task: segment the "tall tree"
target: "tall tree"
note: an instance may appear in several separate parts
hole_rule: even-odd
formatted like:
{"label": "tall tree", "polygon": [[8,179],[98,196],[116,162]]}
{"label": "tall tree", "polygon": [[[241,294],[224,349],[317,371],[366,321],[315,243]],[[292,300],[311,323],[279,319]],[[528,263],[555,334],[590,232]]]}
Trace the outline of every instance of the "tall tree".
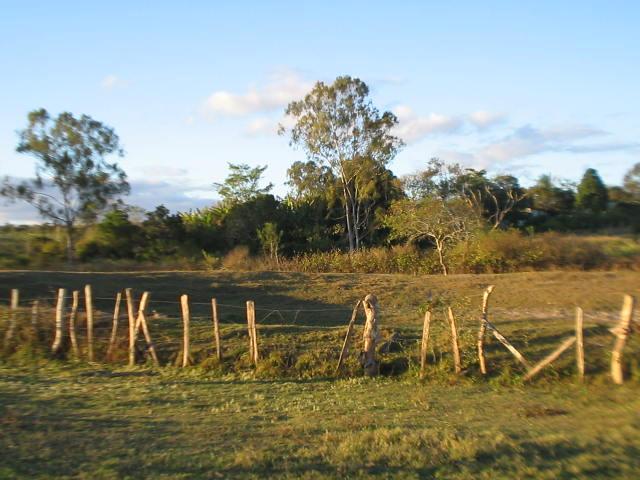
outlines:
{"label": "tall tree", "polygon": [[640,162],[638,162],[625,174],[624,179],[624,188],[632,197],[635,202],[640,202]]}
{"label": "tall tree", "polygon": [[607,189],[600,177],[598,173],[595,169],[590,168],[585,171],[585,173],[577,188],[576,203],[578,207],[595,213],[605,211],[607,207],[608,199]]}
{"label": "tall tree", "polygon": [[93,221],[117,196],[129,193],[129,185],[126,180],[126,175],[116,162],[110,163],[104,158],[110,155],[124,156],[118,137],[113,129],[86,115],[76,117],[65,111],[53,119],[45,109],[29,112],[27,128],[19,132],[18,152],[34,156],[37,160],[35,178],[17,184],[5,178],[0,194],[13,199],[20,199],[34,206],[42,217],[65,227],[68,262],[74,261],[74,229],[78,221]]}
{"label": "tall tree", "polygon": [[537,181],[535,185],[529,188],[529,194],[533,201],[533,209],[552,215],[569,212],[574,208],[575,198],[574,190],[568,185],[557,185],[550,175],[542,175]]}
{"label": "tall tree", "polygon": [[250,201],[261,195],[265,195],[270,192],[273,187],[272,182],[263,187],[259,186],[264,172],[268,166],[259,166],[252,168],[246,164],[236,164],[228,163],[230,172],[223,183],[214,183],[214,187],[221,196],[225,205],[229,206]]}
{"label": "tall tree", "polygon": [[286,109],[286,114],[295,120],[295,124],[290,130],[280,127],[280,134],[290,133],[291,145],[302,148],[310,159],[321,165],[328,165],[339,180],[344,208],[346,228],[350,252],[360,247],[362,235],[366,228],[365,222],[367,203],[361,186],[361,177],[371,173],[372,165],[376,169],[374,174],[379,174],[395,155],[403,143],[390,132],[398,119],[390,112],[380,113],[369,98],[369,88],[362,80],[348,76],[340,76],[330,85],[318,81],[303,100],[291,102]]}

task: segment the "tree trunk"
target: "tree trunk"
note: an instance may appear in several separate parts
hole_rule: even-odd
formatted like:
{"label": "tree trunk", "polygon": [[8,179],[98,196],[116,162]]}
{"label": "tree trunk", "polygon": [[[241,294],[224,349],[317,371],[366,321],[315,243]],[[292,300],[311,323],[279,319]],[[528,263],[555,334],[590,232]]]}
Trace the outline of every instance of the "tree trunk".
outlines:
{"label": "tree trunk", "polygon": [[75,259],[75,253],[73,233],[73,224],[68,223],[65,225],[66,241],[66,249],[67,263],[71,265]]}
{"label": "tree trunk", "polygon": [[351,214],[350,201],[349,196],[347,192],[346,185],[343,185],[343,191],[345,206],[346,221],[347,229],[347,233],[349,244],[349,251],[352,252],[355,250],[353,230],[352,229],[352,223]]}
{"label": "tree trunk", "polygon": [[443,273],[444,277],[448,275],[448,270],[444,262],[443,250],[444,246],[441,242],[437,241],[436,242],[436,247],[438,254],[439,260]]}

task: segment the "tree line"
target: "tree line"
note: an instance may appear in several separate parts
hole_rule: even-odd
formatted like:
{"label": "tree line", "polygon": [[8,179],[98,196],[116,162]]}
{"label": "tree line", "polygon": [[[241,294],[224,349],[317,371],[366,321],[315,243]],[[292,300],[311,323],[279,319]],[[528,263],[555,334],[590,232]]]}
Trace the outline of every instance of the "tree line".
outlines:
{"label": "tree line", "polygon": [[19,132],[17,151],[37,158],[35,177],[19,184],[5,177],[0,192],[4,197],[32,204],[46,221],[60,226],[65,232],[64,249],[68,261],[102,258],[149,260],[175,256],[219,256],[241,245],[278,263],[281,257],[307,252],[337,250],[354,252],[367,248],[408,242],[422,249],[435,249],[442,272],[447,273],[446,252],[458,243],[471,241],[478,233],[514,228],[529,233],[544,231],[595,231],[607,228],[638,232],[640,228],[640,162],[628,171],[621,186],[606,186],[595,169],[587,169],[577,185],[544,174],[532,186],[523,187],[515,175],[496,175],[433,158],[419,171],[398,178],[388,166],[404,144],[393,132],[399,120],[390,112],[380,112],[371,101],[366,83],[345,75],[328,84],[319,81],[305,97],[288,105],[285,113],[294,120],[293,127],[280,126],[279,133],[289,138],[291,146],[302,151],[306,158],[291,165],[287,172],[288,193],[282,198],[272,194],[273,185],[262,181],[266,166],[253,167],[243,164],[229,164],[229,174],[223,182],[212,184],[221,200],[207,208],[171,213],[163,204],[147,213],[126,204],[123,198],[130,190],[125,171],[112,159],[123,156],[123,149],[114,129],[85,115],[77,117],[67,111],[53,118],[44,108],[29,113],[27,127]]}

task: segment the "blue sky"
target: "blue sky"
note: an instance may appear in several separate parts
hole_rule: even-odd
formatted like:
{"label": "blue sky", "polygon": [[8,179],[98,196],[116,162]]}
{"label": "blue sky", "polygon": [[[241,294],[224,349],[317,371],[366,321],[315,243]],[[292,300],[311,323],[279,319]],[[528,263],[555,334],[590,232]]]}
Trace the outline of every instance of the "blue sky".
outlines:
{"label": "blue sky", "polygon": [[[358,2],[195,2],[30,2],[6,0],[0,4],[0,93],[0,174],[26,178],[34,172],[34,160],[15,152],[16,130],[25,126],[27,111],[41,107],[57,112],[85,113],[116,128],[127,153],[121,163],[129,175],[133,190],[128,202],[150,208],[161,203],[179,211],[206,205],[216,198],[211,185],[227,176],[227,162],[269,165],[266,179],[276,184],[276,194],[285,194],[286,167],[305,156],[274,133],[287,102],[301,96],[317,80],[330,81],[342,73],[359,77],[370,85],[373,102],[381,109],[393,110],[401,120],[397,132],[408,144],[390,166],[398,176],[419,169],[433,156],[498,173],[514,173],[526,184],[544,172],[576,181],[587,167],[596,167],[608,184],[619,184],[625,171],[640,160],[640,2],[590,1],[472,2]],[[27,207],[0,203],[0,222],[19,222],[36,218]]]}

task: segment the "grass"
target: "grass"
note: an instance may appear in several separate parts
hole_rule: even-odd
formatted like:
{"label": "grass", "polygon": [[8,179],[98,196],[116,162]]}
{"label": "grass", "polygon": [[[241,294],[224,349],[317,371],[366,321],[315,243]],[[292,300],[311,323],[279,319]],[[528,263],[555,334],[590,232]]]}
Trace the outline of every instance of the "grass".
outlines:
{"label": "grass", "polygon": [[[91,282],[98,310],[97,357],[101,364],[45,359],[50,337],[50,311],[43,311],[38,338],[31,329],[28,309],[18,314],[24,346],[6,349],[0,361],[0,478],[369,478],[637,478],[640,472],[640,379],[638,334],[631,335],[625,351],[626,385],[613,387],[606,376],[613,337],[607,330],[617,318],[623,293],[640,294],[640,274],[631,272],[559,272],[439,277],[263,273],[137,273],[0,272],[0,292],[19,287],[25,307],[30,299],[51,297],[56,288],[78,289]],[[574,305],[584,307],[588,381],[577,382],[572,349],[530,385],[522,382],[523,371],[506,350],[494,341],[488,341],[489,377],[481,378],[475,367],[474,340],[482,291],[489,283],[497,286],[491,301],[492,321],[533,364],[572,333]],[[114,362],[102,364],[115,291],[124,287],[151,291],[150,327],[164,367],[125,367],[125,323],[120,330],[121,346]],[[352,305],[370,291],[380,298],[383,336],[398,338],[397,346],[380,355],[383,376],[364,380],[353,349],[347,368],[337,379],[333,372]],[[192,330],[194,367],[179,369],[173,366],[180,353],[181,319],[177,302],[182,292],[191,295],[193,322]],[[417,380],[418,346],[422,315],[430,290],[434,299],[434,317],[427,380]],[[256,300],[262,361],[256,370],[248,364],[244,300]],[[443,307],[452,304],[459,324],[465,374],[453,376]],[[220,365],[213,359],[208,301],[214,295],[220,304],[225,359]],[[85,345],[84,329],[80,328],[80,342]]]}

